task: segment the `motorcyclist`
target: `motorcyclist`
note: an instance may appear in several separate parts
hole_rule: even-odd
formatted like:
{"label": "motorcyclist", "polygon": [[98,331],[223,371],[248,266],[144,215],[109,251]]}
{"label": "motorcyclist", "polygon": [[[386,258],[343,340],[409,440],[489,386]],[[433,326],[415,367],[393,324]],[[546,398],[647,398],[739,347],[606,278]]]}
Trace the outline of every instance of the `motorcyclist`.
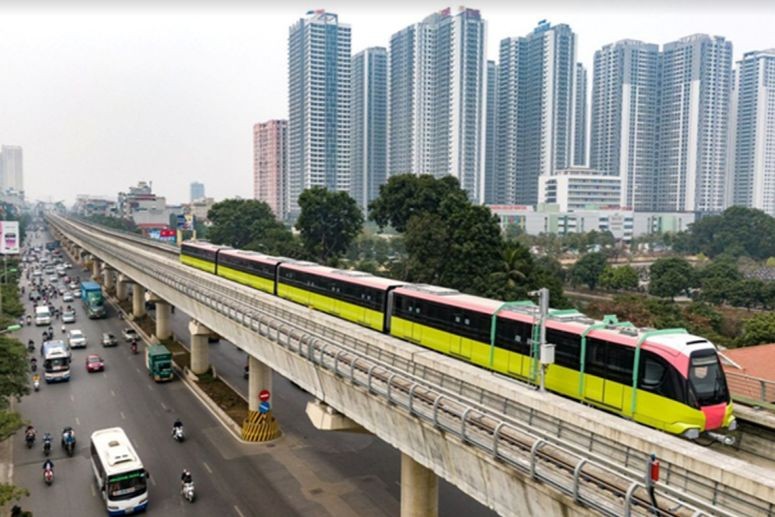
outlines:
{"label": "motorcyclist", "polygon": [[53,461],[49,458],[48,458],[44,461],[43,466],[43,470],[51,469],[53,472],[54,466]]}
{"label": "motorcyclist", "polygon": [[37,359],[34,357],[32,357],[31,360],[31,370],[32,372],[36,372],[37,370]]}
{"label": "motorcyclist", "polygon": [[26,317],[26,321],[28,326],[31,325],[31,321],[32,321],[31,315],[27,315]]}
{"label": "motorcyclist", "polygon": [[45,434],[44,432],[43,443],[44,451],[46,451],[47,449],[49,452],[51,448],[52,438],[50,433],[46,432]]}
{"label": "motorcyclist", "polygon": [[173,424],[172,430],[172,434],[174,437],[176,430],[184,428],[182,422],[178,417]]}
{"label": "motorcyclist", "polygon": [[25,437],[27,438],[31,437],[34,439],[36,435],[36,431],[33,425],[28,425],[25,431]]}
{"label": "motorcyclist", "polygon": [[28,350],[33,351],[35,346],[34,340],[33,339],[29,339],[31,340],[28,340]]}
{"label": "motorcyclist", "polygon": [[64,324],[61,326],[61,330],[64,335],[66,332],[66,327]]}
{"label": "motorcyclist", "polygon": [[186,484],[193,483],[193,479],[191,474],[189,470],[187,469],[183,469],[181,476],[181,490]]}

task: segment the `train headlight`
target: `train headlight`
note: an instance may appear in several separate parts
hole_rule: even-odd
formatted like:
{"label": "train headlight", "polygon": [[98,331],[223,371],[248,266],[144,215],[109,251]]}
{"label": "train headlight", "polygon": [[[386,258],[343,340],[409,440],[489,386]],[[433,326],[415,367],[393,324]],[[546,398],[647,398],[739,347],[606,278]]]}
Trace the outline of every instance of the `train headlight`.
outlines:
{"label": "train headlight", "polygon": [[730,422],[728,428],[729,431],[735,431],[737,428],[737,422],[736,418],[733,417]]}
{"label": "train headlight", "polygon": [[683,432],[682,436],[690,440],[695,440],[700,437],[700,433],[699,429],[695,428],[690,428]]}

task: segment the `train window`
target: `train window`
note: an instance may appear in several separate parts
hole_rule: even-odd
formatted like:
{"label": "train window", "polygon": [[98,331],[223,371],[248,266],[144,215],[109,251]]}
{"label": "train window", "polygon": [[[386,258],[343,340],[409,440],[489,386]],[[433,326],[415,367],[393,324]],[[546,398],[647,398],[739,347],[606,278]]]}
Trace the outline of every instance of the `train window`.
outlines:
{"label": "train window", "polygon": [[533,325],[526,323],[507,319],[503,319],[499,317],[497,322],[496,333],[496,346],[514,352],[525,355],[530,355],[530,347]]}
{"label": "train window", "polygon": [[642,355],[638,387],[644,390],[681,402],[685,402],[685,382],[675,368],[662,358],[651,352],[645,351],[641,351]]}
{"label": "train window", "polygon": [[[580,366],[580,336],[576,334],[561,331],[549,328],[546,329],[546,342],[555,345],[555,361],[558,365],[572,369],[579,370]],[[589,346],[586,351],[589,355]]]}
{"label": "train window", "polygon": [[607,359],[608,371],[606,377],[610,380],[624,384],[632,384],[632,376],[634,360],[634,349],[623,345],[612,344],[608,344],[608,354]]}

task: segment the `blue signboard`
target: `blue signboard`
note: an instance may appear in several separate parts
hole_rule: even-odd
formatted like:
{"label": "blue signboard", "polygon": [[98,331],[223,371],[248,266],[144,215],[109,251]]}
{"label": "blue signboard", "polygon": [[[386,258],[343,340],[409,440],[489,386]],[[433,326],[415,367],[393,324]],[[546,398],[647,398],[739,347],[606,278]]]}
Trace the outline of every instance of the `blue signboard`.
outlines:
{"label": "blue signboard", "polygon": [[259,405],[259,412],[263,414],[268,413],[271,407],[271,406],[269,402],[267,401],[262,401]]}

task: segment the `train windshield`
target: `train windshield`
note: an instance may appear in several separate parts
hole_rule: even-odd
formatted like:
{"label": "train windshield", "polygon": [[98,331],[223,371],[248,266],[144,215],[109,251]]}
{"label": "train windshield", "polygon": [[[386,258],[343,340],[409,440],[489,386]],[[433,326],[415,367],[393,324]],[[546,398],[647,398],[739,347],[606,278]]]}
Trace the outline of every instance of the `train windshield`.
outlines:
{"label": "train windshield", "polygon": [[696,352],[691,355],[689,370],[689,379],[691,388],[696,398],[697,403],[700,407],[729,402],[729,396],[725,377],[716,353],[714,350],[704,350]]}

